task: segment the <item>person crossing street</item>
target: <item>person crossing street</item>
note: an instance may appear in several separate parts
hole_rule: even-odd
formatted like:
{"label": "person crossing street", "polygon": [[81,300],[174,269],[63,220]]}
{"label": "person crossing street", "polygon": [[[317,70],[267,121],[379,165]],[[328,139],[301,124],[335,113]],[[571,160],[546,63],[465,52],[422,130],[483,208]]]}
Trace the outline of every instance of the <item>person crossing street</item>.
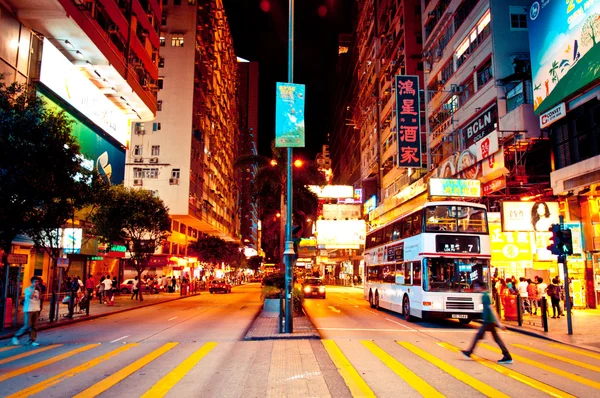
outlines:
{"label": "person crossing street", "polygon": [[23,336],[25,333],[29,333],[30,338],[28,344],[36,347],[40,344],[36,342],[37,336],[37,328],[40,309],[41,311],[40,291],[37,287],[38,283],[38,278],[34,276],[31,279],[31,285],[25,290],[24,297],[25,295],[24,304],[24,324],[22,328],[17,331],[12,339],[12,344],[16,345],[20,344],[19,337]]}

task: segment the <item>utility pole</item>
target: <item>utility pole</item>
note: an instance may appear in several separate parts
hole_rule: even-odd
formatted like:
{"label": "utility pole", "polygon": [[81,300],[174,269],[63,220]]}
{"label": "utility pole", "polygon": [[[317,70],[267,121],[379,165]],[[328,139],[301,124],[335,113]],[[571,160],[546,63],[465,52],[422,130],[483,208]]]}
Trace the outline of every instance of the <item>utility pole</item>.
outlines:
{"label": "utility pole", "polygon": [[[567,254],[560,254],[557,260],[563,264],[564,278],[565,304],[565,310],[567,314],[567,320],[568,334],[571,335],[573,334],[572,324],[572,320],[571,307],[572,305],[570,297],[570,287],[568,269],[567,262]],[[564,229],[564,216],[560,215],[559,218],[560,226],[560,230],[563,231]]]}

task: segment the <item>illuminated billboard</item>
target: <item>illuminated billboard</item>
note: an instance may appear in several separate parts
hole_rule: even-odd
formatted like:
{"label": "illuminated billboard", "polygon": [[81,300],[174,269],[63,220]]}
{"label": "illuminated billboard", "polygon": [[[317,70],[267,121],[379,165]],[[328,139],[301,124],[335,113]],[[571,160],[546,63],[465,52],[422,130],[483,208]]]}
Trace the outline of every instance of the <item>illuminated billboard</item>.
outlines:
{"label": "illuminated billboard", "polygon": [[468,197],[477,198],[481,197],[481,183],[479,180],[459,179],[449,179],[431,178],[429,181],[429,186],[430,196],[455,197]]}
{"label": "illuminated billboard", "polygon": [[276,138],[275,143],[276,147],[305,147],[305,128],[304,115],[305,93],[305,84],[281,83],[277,82],[276,85],[276,126],[275,130]]}
{"label": "illuminated billboard", "polygon": [[558,202],[545,202],[543,201],[529,202],[506,201],[502,203],[502,227],[503,231],[524,231],[547,232],[552,224],[559,224],[559,207]]}
{"label": "illuminated billboard", "polygon": [[317,195],[319,199],[328,199],[353,198],[355,193],[353,186],[339,185],[327,185],[323,186],[313,185],[306,186],[309,190]]}
{"label": "illuminated billboard", "polygon": [[48,39],[44,39],[40,77],[40,81],[57,95],[76,109],[125,147],[129,146],[130,132],[129,119],[124,112],[101,92],[80,69],[71,63]]}
{"label": "illuminated billboard", "polygon": [[319,249],[359,249],[361,245],[365,245],[366,231],[366,225],[364,220],[317,220],[316,224],[317,230],[317,244]]}
{"label": "illuminated billboard", "polygon": [[528,25],[531,59],[532,77],[534,88],[534,113],[539,114],[555,105],[566,97],[600,77],[600,2],[591,0],[586,1],[574,0],[542,0],[533,2],[528,13]]}

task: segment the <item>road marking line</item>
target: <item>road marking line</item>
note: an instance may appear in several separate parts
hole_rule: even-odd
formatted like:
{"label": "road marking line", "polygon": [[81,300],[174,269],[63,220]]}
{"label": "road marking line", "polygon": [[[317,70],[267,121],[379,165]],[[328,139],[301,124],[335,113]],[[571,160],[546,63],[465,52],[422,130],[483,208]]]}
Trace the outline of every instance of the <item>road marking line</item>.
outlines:
{"label": "road marking line", "polygon": [[95,344],[89,344],[48,359],[40,362],[35,363],[17,370],[0,375],[0,383],[11,378],[22,375],[42,367],[59,361],[96,347],[101,344],[97,343]]}
{"label": "road marking line", "polygon": [[380,314],[374,311],[367,309],[364,310],[374,315],[379,316],[380,316]]}
{"label": "road marking line", "polygon": [[174,342],[169,342],[159,348],[118,371],[110,376],[93,385],[80,393],[74,396],[74,398],[91,397],[95,397],[99,395],[132,374],[133,373],[162,355],[180,343]]}
{"label": "road marking line", "polygon": [[110,343],[114,343],[121,340],[126,338],[130,336],[128,335],[121,337],[110,342]]}
{"label": "road marking line", "polygon": [[508,397],[507,395],[480,381],[464,372],[424,351],[412,344],[407,342],[397,342],[398,344],[444,371],[459,380],[484,394],[489,397]]}
{"label": "road marking line", "polygon": [[339,328],[331,327],[329,328],[317,328],[318,330],[322,330],[343,331],[370,331],[389,332],[415,332],[418,330],[396,329],[387,329],[355,328]]}
{"label": "road marking line", "polygon": [[588,369],[596,372],[600,372],[600,367],[592,365],[579,361],[558,355],[550,353],[530,347],[520,344],[512,344],[513,346],[532,352],[545,356],[558,360],[574,365]]}
{"label": "road marking line", "polygon": [[[489,360],[479,357],[472,353],[471,358],[478,363],[525,384],[551,396],[556,397],[573,398],[577,397],[561,390],[520,373],[512,370],[507,367],[499,365]],[[438,342],[437,344],[447,349],[455,352],[461,354],[461,350],[457,347],[445,342]]]}
{"label": "road marking line", "polygon": [[581,355],[597,359],[600,359],[600,355],[586,350],[574,348],[569,346],[564,346],[566,345],[555,343],[551,343],[553,344],[549,344],[549,346],[572,352]]}
{"label": "road marking line", "polygon": [[328,308],[332,311],[337,313],[341,313],[341,311],[337,309],[333,306],[328,306]]}
{"label": "road marking line", "polygon": [[[554,367],[549,366],[543,363],[539,362],[511,353],[511,356],[519,361],[539,368],[558,375],[591,387],[596,389],[600,389],[600,383],[568,372]],[[481,343],[480,346],[484,348],[494,352],[501,353],[501,350],[495,347],[489,345],[485,343]]]}
{"label": "road marking line", "polygon": [[398,322],[388,318],[384,318],[385,320],[393,323],[406,328],[411,330],[415,330],[414,328],[410,327]]}
{"label": "road marking line", "polygon": [[2,352],[17,348],[17,346],[10,346],[8,347],[2,347],[0,348],[0,352]]}
{"label": "road marking line", "polygon": [[370,388],[354,367],[351,364],[334,341],[332,340],[322,340],[322,343],[338,370],[338,372],[344,380],[353,397],[376,397],[375,393]]}
{"label": "road marking line", "polygon": [[179,318],[177,316],[169,319],[167,320],[170,321]]}
{"label": "road marking line", "polygon": [[[49,350],[55,348],[62,346],[62,344],[58,344],[56,345],[52,345],[29,351],[0,360],[0,365],[4,364],[20,359]],[[9,347],[12,348],[14,347]]]}
{"label": "road marking line", "polygon": [[141,397],[146,398],[163,397],[201,360],[218,344],[215,342],[209,342],[205,344],[198,350],[187,358],[168,374],[160,380],[147,392]]}
{"label": "road marking line", "polygon": [[379,347],[374,342],[362,340],[361,343],[383,362],[390,369],[399,376],[413,388],[418,392],[425,397],[444,397],[444,395],[442,394],[413,372]]}
{"label": "road marking line", "polygon": [[38,393],[67,379],[88,370],[97,365],[115,356],[120,353],[138,345],[138,343],[130,343],[103,355],[76,367],[63,372],[39,383],[17,392],[7,397],[8,398],[27,397]]}

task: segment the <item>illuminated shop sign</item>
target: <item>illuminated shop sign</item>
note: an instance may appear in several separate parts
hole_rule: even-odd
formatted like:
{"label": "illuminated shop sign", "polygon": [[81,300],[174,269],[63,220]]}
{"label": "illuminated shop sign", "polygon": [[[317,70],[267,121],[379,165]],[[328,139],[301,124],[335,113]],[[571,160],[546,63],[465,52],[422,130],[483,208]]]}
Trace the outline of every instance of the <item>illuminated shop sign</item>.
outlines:
{"label": "illuminated shop sign", "polygon": [[305,93],[305,85],[301,84],[283,83],[277,82],[276,87],[276,147],[305,147],[305,120],[304,115]]}
{"label": "illuminated shop sign", "polygon": [[457,179],[447,179],[431,178],[429,181],[429,192],[430,196],[455,197],[468,197],[477,198],[481,197],[481,183],[479,180]]}
{"label": "illuminated shop sign", "polygon": [[114,138],[126,148],[129,144],[130,135],[129,130],[129,119],[122,110],[106,97],[89,79],[82,71],[71,63],[48,39],[44,39],[40,78],[42,83]]}
{"label": "illuminated shop sign", "polygon": [[502,203],[502,225],[503,231],[532,231],[547,232],[552,224],[559,223],[559,207],[558,202],[549,202],[539,201],[535,202],[521,201],[506,201]]}
{"label": "illuminated shop sign", "polygon": [[324,199],[331,198],[329,199],[349,198],[353,198],[355,193],[353,187],[349,185],[327,185],[323,186],[313,185],[309,185],[308,188],[311,192],[315,193],[319,199]]}
{"label": "illuminated shop sign", "polygon": [[566,116],[566,106],[564,102],[551,109],[546,112],[542,113],[539,118],[540,118],[540,127],[544,129],[556,121],[561,119]]}
{"label": "illuminated shop sign", "polygon": [[396,91],[396,121],[397,131],[398,153],[397,161],[400,168],[421,168],[420,111],[419,88],[418,76],[412,76],[398,75],[395,77]]}
{"label": "illuminated shop sign", "polygon": [[478,115],[475,120],[469,123],[462,131],[468,147],[469,147],[489,134],[494,130],[494,125],[498,120],[498,114],[496,105],[494,105]]}
{"label": "illuminated shop sign", "polygon": [[363,206],[363,214],[365,215],[369,213],[374,210],[377,206],[377,198],[374,194],[373,196],[366,200]]}
{"label": "illuminated shop sign", "polygon": [[528,27],[534,95],[534,111],[538,114],[548,109],[578,90],[600,77],[600,70],[597,66],[600,55],[600,47],[597,43],[600,30],[600,1],[590,0],[541,0],[533,2],[528,13]]}
{"label": "illuminated shop sign", "polygon": [[317,230],[317,243],[319,249],[357,249],[364,244],[366,236],[366,225],[364,220],[317,220],[316,224]]}
{"label": "illuminated shop sign", "polygon": [[67,228],[61,229],[62,235],[61,246],[65,253],[79,253],[81,249],[83,233],[81,228]]}

